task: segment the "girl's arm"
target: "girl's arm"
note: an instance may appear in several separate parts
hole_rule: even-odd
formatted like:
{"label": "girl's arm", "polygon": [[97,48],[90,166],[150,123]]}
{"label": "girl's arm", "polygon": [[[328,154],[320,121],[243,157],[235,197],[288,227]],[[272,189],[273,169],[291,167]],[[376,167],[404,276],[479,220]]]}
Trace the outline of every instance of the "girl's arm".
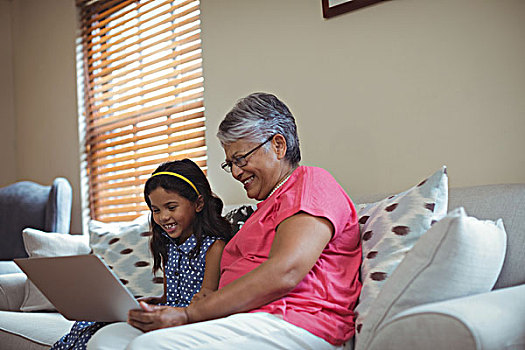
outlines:
{"label": "girl's arm", "polygon": [[302,280],[311,269],[332,237],[334,229],[330,221],[301,212],[283,221],[277,229],[268,259],[258,267],[222,288],[214,292],[185,308],[167,308],[144,305],[140,305],[145,312],[130,310],[129,324],[146,331],[218,318],[260,307],[286,295]]}
{"label": "girl's arm", "polygon": [[200,291],[195,294],[191,302],[192,303],[196,302],[196,301],[205,297],[212,292],[218,289],[220,274],[220,262],[225,245],[225,242],[222,240],[216,240],[208,249],[205,260],[205,268],[202,286]]}

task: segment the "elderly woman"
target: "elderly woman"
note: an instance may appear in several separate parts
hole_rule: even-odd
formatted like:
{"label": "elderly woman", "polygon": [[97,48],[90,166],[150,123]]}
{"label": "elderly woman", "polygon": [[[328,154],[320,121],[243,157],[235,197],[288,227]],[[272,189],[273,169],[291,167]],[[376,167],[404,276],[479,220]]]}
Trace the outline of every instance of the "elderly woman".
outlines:
{"label": "elderly woman", "polygon": [[88,345],[88,349],[145,349],[338,349],[354,334],[354,310],[361,287],[358,276],[361,259],[361,250],[356,212],[353,203],[345,192],[329,173],[320,168],[299,166],[301,156],[294,118],[286,105],[272,94],[254,93],[239,101],[220,124],[218,135],[227,157],[221,167],[242,184],[248,197],[261,201],[256,210],[236,235],[226,246],[222,255],[220,284],[219,289],[193,302],[186,308],[175,308],[142,304],[142,310],[131,310],[128,322],[132,327],[124,323],[109,326],[99,331]]}

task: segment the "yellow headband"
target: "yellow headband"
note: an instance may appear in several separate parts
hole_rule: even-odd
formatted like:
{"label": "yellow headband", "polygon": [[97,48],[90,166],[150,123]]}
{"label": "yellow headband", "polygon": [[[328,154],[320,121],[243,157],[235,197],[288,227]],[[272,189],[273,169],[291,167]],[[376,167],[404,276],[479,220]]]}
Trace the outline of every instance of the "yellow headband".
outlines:
{"label": "yellow headband", "polygon": [[190,180],[183,176],[179,174],[172,172],[156,172],[158,173],[154,173],[150,178],[158,175],[169,175],[177,177],[183,180],[189,184],[195,191],[199,196],[200,194],[196,187]]}

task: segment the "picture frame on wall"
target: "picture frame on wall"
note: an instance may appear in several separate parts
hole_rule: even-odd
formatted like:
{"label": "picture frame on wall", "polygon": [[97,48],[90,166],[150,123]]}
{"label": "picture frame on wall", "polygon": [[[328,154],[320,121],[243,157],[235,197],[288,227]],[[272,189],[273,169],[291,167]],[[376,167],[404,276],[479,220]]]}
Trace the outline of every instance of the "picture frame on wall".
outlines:
{"label": "picture frame on wall", "polygon": [[323,15],[324,19],[333,17],[344,13],[362,8],[371,5],[384,1],[385,0],[321,0],[322,4]]}

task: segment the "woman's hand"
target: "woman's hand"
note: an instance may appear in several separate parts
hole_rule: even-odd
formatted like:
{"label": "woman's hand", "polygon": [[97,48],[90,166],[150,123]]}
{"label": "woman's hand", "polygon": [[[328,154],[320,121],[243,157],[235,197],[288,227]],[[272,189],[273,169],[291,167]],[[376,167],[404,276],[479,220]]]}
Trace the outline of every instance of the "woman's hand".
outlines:
{"label": "woman's hand", "polygon": [[141,309],[130,310],[128,316],[128,323],[134,327],[146,332],[154,330],[183,325],[189,323],[188,315],[184,308],[150,305],[141,301],[139,302]]}

